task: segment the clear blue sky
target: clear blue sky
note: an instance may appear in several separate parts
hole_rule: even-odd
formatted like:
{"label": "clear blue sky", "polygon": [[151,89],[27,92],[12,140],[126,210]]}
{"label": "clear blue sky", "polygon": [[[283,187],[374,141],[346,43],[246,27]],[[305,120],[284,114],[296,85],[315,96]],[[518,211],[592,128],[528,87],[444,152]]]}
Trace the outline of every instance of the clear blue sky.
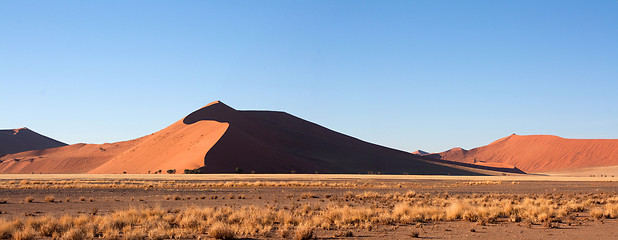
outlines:
{"label": "clear blue sky", "polygon": [[340,132],[371,142],[407,151],[419,149],[436,152],[455,147],[474,148],[510,134],[549,134],[572,138],[618,138],[618,1],[494,1],[215,1],[0,1],[0,129],[26,127],[68,143],[101,143],[132,139],[158,131],[211,101],[220,100],[237,109],[256,109],[284,111]]}

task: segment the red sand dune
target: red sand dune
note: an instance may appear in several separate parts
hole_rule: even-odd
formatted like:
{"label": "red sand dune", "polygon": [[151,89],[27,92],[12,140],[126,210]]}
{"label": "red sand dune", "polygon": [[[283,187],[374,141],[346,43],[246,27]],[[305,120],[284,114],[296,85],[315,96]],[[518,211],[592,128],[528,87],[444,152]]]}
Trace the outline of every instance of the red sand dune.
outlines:
{"label": "red sand dune", "polygon": [[427,158],[365,142],[355,138],[341,134],[283,112],[265,111],[238,111],[218,101],[210,104],[190,114],[183,119],[158,132],[131,141],[100,145],[88,144],[77,144],[59,148],[13,154],[0,158],[0,172],[5,173],[146,173],[161,170],[176,169],[179,174],[185,169],[199,169],[203,173],[230,173],[242,168],[245,173],[251,172],[260,173],[362,173],[375,172],[388,173],[472,175],[491,174],[491,172]]}
{"label": "red sand dune", "polygon": [[0,156],[8,154],[16,153],[25,151],[59,147],[68,145],[48,137],[44,136],[33,131],[27,128],[20,128],[18,129],[0,130]]}
{"label": "red sand dune", "polygon": [[85,173],[102,164],[108,161],[115,156],[125,151],[139,141],[137,140],[107,144],[75,144],[57,148],[30,151],[13,154],[8,155],[0,158],[0,173]]}
{"label": "red sand dune", "polygon": [[547,135],[530,135],[522,136],[513,134],[513,135],[497,140],[488,145],[470,150],[466,150],[459,148],[454,148],[441,153],[429,155],[427,156],[454,161],[468,163],[475,163],[481,165],[506,166],[514,166],[526,172],[546,172],[571,169],[594,167],[613,166],[618,165],[618,139],[567,139],[555,136]]}

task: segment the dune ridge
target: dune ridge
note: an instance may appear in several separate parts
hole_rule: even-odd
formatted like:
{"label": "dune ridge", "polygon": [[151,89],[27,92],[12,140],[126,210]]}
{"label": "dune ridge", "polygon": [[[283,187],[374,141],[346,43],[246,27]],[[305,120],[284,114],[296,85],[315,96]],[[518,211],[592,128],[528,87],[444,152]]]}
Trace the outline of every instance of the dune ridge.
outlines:
{"label": "dune ridge", "polygon": [[545,172],[584,168],[613,166],[618,165],[618,139],[569,139],[551,135],[517,135],[513,134],[504,138],[499,139],[485,146],[467,150],[459,148],[454,148],[441,153],[427,155],[431,157],[466,163],[487,164],[503,164],[506,166],[514,166],[527,172]]}

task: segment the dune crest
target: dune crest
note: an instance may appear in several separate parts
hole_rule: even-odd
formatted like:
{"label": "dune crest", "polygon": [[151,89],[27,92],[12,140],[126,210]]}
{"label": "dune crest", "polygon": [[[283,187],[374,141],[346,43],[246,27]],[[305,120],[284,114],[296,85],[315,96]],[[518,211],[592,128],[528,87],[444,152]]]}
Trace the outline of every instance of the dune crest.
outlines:
{"label": "dune crest", "polygon": [[568,139],[550,135],[516,135],[514,134],[495,141],[485,146],[469,150],[457,149],[453,149],[440,153],[431,155],[432,157],[466,163],[505,164],[505,166],[514,166],[527,172],[543,172],[594,167],[601,167],[618,165],[618,139]]}

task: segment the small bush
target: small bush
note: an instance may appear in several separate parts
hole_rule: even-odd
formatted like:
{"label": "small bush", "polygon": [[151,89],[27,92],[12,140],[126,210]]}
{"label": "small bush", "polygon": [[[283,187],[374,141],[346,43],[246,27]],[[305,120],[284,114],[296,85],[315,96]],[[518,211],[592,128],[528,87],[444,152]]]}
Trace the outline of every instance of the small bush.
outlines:
{"label": "small bush", "polygon": [[16,240],[34,240],[36,236],[36,232],[30,227],[26,227],[21,230],[17,231],[13,234],[13,239]]}
{"label": "small bush", "polygon": [[221,222],[215,222],[210,228],[208,232],[210,236],[216,239],[225,239],[223,240],[231,239],[235,239],[236,235],[236,232],[231,228],[232,227]]}
{"label": "small bush", "polygon": [[86,234],[83,229],[77,228],[72,228],[70,229],[62,235],[61,240],[81,240],[86,238]]}
{"label": "small bush", "polygon": [[53,202],[55,201],[55,197],[53,195],[49,195],[45,197],[44,200],[46,202],[54,203]]}
{"label": "small bush", "polygon": [[197,168],[198,169],[186,169],[184,170],[184,174],[199,174],[201,173],[201,169]]}
{"label": "small bush", "polygon": [[294,238],[296,240],[308,240],[312,238],[313,238],[313,234],[314,230],[310,225],[304,224],[306,225],[300,225],[297,229],[295,233]]}
{"label": "small bush", "polygon": [[25,198],[25,202],[26,202],[30,203],[34,201],[34,197],[30,196],[29,196]]}

